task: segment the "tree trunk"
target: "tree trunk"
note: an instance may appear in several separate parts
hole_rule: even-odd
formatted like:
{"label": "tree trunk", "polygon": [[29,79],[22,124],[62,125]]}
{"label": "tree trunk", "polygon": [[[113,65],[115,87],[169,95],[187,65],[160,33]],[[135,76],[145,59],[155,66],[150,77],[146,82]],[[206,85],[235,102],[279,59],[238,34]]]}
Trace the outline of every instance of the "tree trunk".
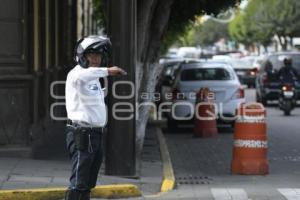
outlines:
{"label": "tree trunk", "polygon": [[287,37],[288,36],[284,36],[284,38],[283,43],[284,41],[282,48],[285,52],[287,49],[288,42]]}
{"label": "tree trunk", "polygon": [[263,45],[264,51],[264,53],[268,53],[268,47],[267,49],[268,45]]}
{"label": "tree trunk", "polygon": [[144,139],[145,131],[149,115],[149,110],[150,106],[143,105],[147,103],[152,102],[152,99],[142,99],[141,96],[144,93],[150,94],[151,97],[153,95],[157,77],[161,70],[158,63],[158,58],[160,50],[160,46],[162,41],[163,36],[166,30],[173,0],[157,1],[159,0],[149,0],[145,1],[139,0],[138,3],[138,25],[137,29],[138,33],[138,50],[136,72],[136,84],[137,100],[138,104],[137,111],[136,138],[137,144],[137,155],[139,155],[142,149]]}
{"label": "tree trunk", "polygon": [[260,44],[258,43],[254,43],[254,53],[257,53],[259,56],[261,51],[260,48]]}
{"label": "tree trunk", "polygon": [[281,36],[282,35],[276,34],[276,35],[277,37],[281,47],[283,48],[283,42]]}
{"label": "tree trunk", "polygon": [[[138,102],[138,106],[137,108],[138,112],[137,125],[137,132],[136,130],[137,136],[137,144],[138,150],[142,150],[143,143],[145,134],[145,130],[149,116],[149,110],[152,105],[155,106],[155,105],[156,104],[152,103],[153,99],[142,99]],[[144,67],[144,72],[148,74],[142,81],[143,85],[140,89],[141,91],[139,94],[140,97],[144,93],[151,94],[148,96],[152,97],[152,95],[155,91],[154,92],[156,82],[156,78],[157,76],[160,72],[161,71],[158,63],[147,63],[142,65],[143,69]]]}
{"label": "tree trunk", "polygon": [[283,51],[286,51],[287,50],[287,46],[288,40],[287,42],[287,37],[284,35],[277,34],[276,37],[277,35],[280,44]]}
{"label": "tree trunk", "polygon": [[293,37],[292,36],[288,37],[290,38],[289,43],[292,49],[294,47],[293,42]]}
{"label": "tree trunk", "polygon": [[278,52],[278,42],[275,40],[274,39],[275,52]]}

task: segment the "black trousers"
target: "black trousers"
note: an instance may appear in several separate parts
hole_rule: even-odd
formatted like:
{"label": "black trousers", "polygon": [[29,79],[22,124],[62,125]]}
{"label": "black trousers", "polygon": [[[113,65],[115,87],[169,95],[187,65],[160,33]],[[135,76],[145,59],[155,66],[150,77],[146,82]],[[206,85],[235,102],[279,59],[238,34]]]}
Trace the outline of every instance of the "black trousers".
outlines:
{"label": "black trousers", "polygon": [[70,178],[70,183],[69,190],[75,190],[84,192],[85,191],[89,191],[96,186],[97,178],[98,174],[102,161],[103,154],[102,145],[102,131],[99,129],[86,129],[84,134],[87,134],[87,148],[78,150],[75,140],[76,129],[72,127],[67,126],[66,131],[66,141],[67,147],[72,164],[72,170]]}

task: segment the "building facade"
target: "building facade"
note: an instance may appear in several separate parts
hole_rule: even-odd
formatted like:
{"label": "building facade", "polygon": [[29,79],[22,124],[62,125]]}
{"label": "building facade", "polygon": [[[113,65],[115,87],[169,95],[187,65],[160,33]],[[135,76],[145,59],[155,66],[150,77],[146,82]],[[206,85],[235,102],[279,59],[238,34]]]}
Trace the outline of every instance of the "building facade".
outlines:
{"label": "building facade", "polygon": [[[0,154],[8,155],[10,153],[20,156],[46,157],[60,151],[57,146],[63,148],[64,140],[64,120],[54,120],[51,115],[65,117],[64,98],[53,98],[50,90],[52,85],[53,93],[60,97],[64,97],[64,83],[53,85],[54,81],[64,81],[71,65],[73,65],[73,48],[78,38],[90,34],[95,33],[96,29],[93,17],[94,15],[93,11],[92,0],[1,0],[0,15],[0,33],[2,33],[0,40],[0,148]],[[62,106],[52,107],[55,103]]]}

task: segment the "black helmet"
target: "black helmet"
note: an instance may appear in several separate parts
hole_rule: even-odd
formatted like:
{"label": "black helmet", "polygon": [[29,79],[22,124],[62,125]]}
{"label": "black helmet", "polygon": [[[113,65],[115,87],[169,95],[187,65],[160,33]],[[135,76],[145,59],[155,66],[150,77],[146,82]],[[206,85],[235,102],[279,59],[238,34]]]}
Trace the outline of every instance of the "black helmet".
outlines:
{"label": "black helmet", "polygon": [[87,68],[89,64],[88,61],[85,56],[86,53],[98,53],[102,55],[101,67],[102,66],[107,66],[108,64],[108,59],[110,55],[111,43],[109,38],[103,36],[91,35],[92,36],[85,37],[79,40],[76,45],[74,51],[74,59],[78,64],[84,68]]}
{"label": "black helmet", "polygon": [[292,65],[292,58],[289,56],[285,56],[283,60],[283,64],[286,66],[288,66]]}

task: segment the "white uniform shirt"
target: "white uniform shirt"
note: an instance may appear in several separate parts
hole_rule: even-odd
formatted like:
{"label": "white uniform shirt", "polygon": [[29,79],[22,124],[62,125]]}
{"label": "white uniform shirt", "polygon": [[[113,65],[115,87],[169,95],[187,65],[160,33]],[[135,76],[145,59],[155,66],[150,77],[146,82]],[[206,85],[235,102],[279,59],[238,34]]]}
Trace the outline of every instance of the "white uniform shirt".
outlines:
{"label": "white uniform shirt", "polygon": [[108,72],[107,68],[100,67],[102,68],[95,67],[83,68],[79,65],[77,65],[69,72],[67,77],[65,90],[66,100],[66,105],[67,115],[70,120],[75,121],[79,121],[88,123],[92,126],[99,127],[104,127],[107,121],[107,112],[104,100],[104,92],[101,88],[99,78],[102,77],[108,76]]}

